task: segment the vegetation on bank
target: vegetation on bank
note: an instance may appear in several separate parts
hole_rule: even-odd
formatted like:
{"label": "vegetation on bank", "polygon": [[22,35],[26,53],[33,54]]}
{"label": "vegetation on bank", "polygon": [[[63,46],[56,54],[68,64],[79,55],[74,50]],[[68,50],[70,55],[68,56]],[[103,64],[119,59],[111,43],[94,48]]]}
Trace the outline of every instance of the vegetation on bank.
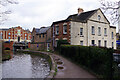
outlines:
{"label": "vegetation on bank", "polygon": [[94,73],[99,78],[107,79],[112,80],[119,80],[120,78],[119,73],[118,75],[119,70],[118,72],[118,67],[114,61],[113,60],[113,51],[115,50],[106,48],[93,47],[91,45],[90,47],[86,46],[82,46],[68,45],[62,45],[62,43],[67,44],[69,43],[66,42],[61,40],[59,41],[58,42],[58,46],[56,50],[59,51],[59,54],[64,56],[65,57],[69,59],[77,64],[81,65],[82,66],[89,71]]}
{"label": "vegetation on bank", "polygon": [[2,54],[2,61],[9,60],[11,57],[10,53],[12,52],[9,50],[4,50],[4,52]]}

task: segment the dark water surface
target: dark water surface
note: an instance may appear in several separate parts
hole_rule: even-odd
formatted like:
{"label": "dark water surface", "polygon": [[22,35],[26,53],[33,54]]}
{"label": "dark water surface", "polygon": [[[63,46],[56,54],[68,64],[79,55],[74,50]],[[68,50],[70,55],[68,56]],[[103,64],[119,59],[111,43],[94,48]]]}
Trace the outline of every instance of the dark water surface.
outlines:
{"label": "dark water surface", "polygon": [[2,78],[44,78],[48,76],[49,74],[50,68],[48,62],[46,61],[47,60],[39,56],[37,56],[26,54],[17,54],[13,55],[13,58],[8,61],[4,61],[2,64]]}

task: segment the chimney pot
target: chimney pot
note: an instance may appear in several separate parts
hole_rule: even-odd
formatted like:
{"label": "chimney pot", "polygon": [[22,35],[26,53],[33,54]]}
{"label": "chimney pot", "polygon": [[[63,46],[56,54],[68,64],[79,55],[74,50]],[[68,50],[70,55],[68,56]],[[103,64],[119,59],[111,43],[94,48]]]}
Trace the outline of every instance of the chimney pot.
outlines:
{"label": "chimney pot", "polygon": [[78,8],[78,14],[80,14],[85,11],[81,8]]}

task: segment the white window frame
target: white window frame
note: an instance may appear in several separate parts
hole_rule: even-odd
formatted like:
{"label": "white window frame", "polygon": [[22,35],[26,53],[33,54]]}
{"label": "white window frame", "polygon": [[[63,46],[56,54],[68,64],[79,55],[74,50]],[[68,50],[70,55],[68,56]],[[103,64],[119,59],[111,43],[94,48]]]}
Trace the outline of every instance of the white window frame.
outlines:
{"label": "white window frame", "polygon": [[57,34],[55,35],[59,35],[59,26],[56,26],[55,30],[56,29],[55,33]]}
{"label": "white window frame", "polygon": [[80,35],[83,35],[83,28],[80,28]]}
{"label": "white window frame", "polygon": [[102,35],[101,34],[101,27],[98,27],[98,36]]}
{"label": "white window frame", "polygon": [[113,40],[114,37],[114,33],[112,31],[111,36]]}
{"label": "white window frame", "polygon": [[104,47],[107,47],[107,40],[105,40],[104,43]]}
{"label": "white window frame", "polygon": [[98,40],[98,46],[101,46],[101,40]]}
{"label": "white window frame", "polygon": [[91,28],[92,35],[95,35],[95,27],[93,25]]}
{"label": "white window frame", "polygon": [[67,25],[63,25],[63,34],[67,34]]}
{"label": "white window frame", "polygon": [[9,35],[11,35],[10,31],[8,34]]}
{"label": "white window frame", "polygon": [[107,28],[104,28],[104,35],[107,36]]}
{"label": "white window frame", "polygon": [[80,45],[83,46],[83,41],[80,41]]}
{"label": "white window frame", "polygon": [[98,14],[98,20],[102,19],[101,18],[100,14],[99,16]]}
{"label": "white window frame", "polygon": [[114,48],[114,42],[112,42],[112,48]]}

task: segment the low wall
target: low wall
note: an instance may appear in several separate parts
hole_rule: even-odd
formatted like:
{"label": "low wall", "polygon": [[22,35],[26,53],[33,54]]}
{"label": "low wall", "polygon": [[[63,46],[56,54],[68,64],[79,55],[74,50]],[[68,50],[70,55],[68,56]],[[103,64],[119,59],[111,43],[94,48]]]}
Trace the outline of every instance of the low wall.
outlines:
{"label": "low wall", "polygon": [[[45,55],[49,56],[50,59],[48,61],[50,65],[50,71],[51,69],[49,76],[48,75],[46,79],[49,79],[47,78],[52,79],[54,77],[55,73],[56,65],[51,55],[52,54],[50,54],[46,52],[37,51],[25,50],[17,50],[17,52],[23,52],[28,54],[39,55]],[[39,54],[34,54],[37,53]]]}

